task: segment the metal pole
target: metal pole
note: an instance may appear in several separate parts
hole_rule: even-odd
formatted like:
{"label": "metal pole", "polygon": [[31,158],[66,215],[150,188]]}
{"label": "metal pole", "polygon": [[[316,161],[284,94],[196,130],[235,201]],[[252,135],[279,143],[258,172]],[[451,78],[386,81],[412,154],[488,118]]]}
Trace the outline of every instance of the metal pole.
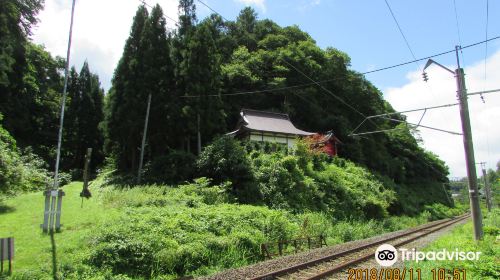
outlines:
{"label": "metal pole", "polygon": [[72,5],[72,9],[70,26],[68,43],[67,54],[65,69],[65,73],[63,93],[61,104],[60,122],[58,136],[57,154],[56,159],[55,171],[54,178],[53,189],[58,189],[59,186],[58,177],[59,166],[61,149],[62,137],[64,119],[65,103],[67,91],[68,76],[71,45],[72,35],[73,24],[75,4],[76,0],[73,0]]}
{"label": "metal pole", "polygon": [[482,162],[481,164],[484,183],[484,188],[486,199],[486,203],[488,211],[489,212],[491,212],[491,201],[490,190],[487,178],[487,174],[484,165],[486,163]]}
{"label": "metal pole", "polygon": [[147,108],[145,122],[142,140],[141,149],[140,159],[138,173],[137,180],[137,184],[140,184],[141,180],[141,176],[143,163],[144,151],[145,147],[146,137],[148,126],[148,122],[150,109],[151,99],[152,95],[150,94],[149,93],[148,98]]}
{"label": "metal pole", "polygon": [[470,205],[474,227],[474,234],[475,240],[481,240],[483,235],[481,211],[479,201],[477,181],[477,176],[475,164],[474,152],[468,104],[468,98],[465,85],[464,72],[460,65],[458,52],[460,47],[456,46],[455,50],[456,50],[457,65],[458,67],[455,71],[457,86],[457,95],[459,100],[461,121],[462,122],[463,138],[469,187],[469,191]]}

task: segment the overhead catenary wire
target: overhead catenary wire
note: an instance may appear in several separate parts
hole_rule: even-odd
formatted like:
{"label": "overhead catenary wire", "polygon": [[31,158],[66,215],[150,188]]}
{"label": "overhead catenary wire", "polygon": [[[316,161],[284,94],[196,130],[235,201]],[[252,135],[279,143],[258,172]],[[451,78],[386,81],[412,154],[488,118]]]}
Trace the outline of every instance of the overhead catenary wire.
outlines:
{"label": "overhead catenary wire", "polygon": [[[487,66],[488,46],[488,42],[486,42],[485,44],[485,48],[484,69],[484,86],[483,90],[487,89],[486,88],[487,82]],[[486,0],[486,15],[485,34],[485,38],[488,38],[489,24],[489,0]],[[491,162],[491,155],[489,139],[488,134],[486,135],[487,149],[488,161]],[[481,98],[483,102],[484,104],[485,102],[483,97],[481,94]],[[488,126],[488,131],[489,129],[489,123]]]}
{"label": "overhead catenary wire", "polygon": [[455,135],[462,135],[462,133],[446,130],[433,127],[427,126],[424,125],[411,123],[407,121],[390,118],[386,117],[382,117],[383,119],[395,122],[404,123],[409,125],[415,128],[418,127],[420,127],[438,131],[447,133]]}
{"label": "overhead catenary wire", "polygon": [[[487,77],[487,64],[488,46],[488,42],[486,42],[485,45],[484,65],[484,87],[486,87]],[[487,40],[488,36],[489,18],[489,0],[486,0],[486,16],[485,33],[485,37]]]}
{"label": "overhead catenary wire", "polygon": [[495,89],[491,90],[486,90],[477,92],[473,92],[466,94],[469,95],[478,95],[478,94],[480,95],[490,93],[500,92],[500,89]]}
{"label": "overhead catenary wire", "polygon": [[[147,0],[139,0],[139,2],[140,2],[144,5],[152,9],[154,7],[152,6],[145,1]],[[172,21],[176,23],[177,25],[178,23],[178,21],[172,18],[167,15],[165,14],[167,13],[163,13],[163,16]]]}
{"label": "overhead catenary wire", "polygon": [[281,60],[291,67],[296,71],[305,77],[310,80],[318,86],[323,90],[346,106],[360,115],[366,118],[366,116],[347,102],[343,100],[343,99],[319,83],[300,70],[292,64],[287,61],[285,57]]}
{"label": "overhead catenary wire", "polygon": [[228,20],[221,14],[212,8],[204,2],[200,0],[196,0],[200,3],[206,7],[210,10],[218,15],[223,19],[226,21],[230,21]]}
{"label": "overhead catenary wire", "polygon": [[[392,115],[396,115],[406,113],[414,112],[431,110],[441,108],[450,107],[460,105],[457,103],[450,103],[452,104],[447,104],[429,107],[420,108],[416,109],[412,109],[403,111],[393,112],[375,115],[369,116],[364,119],[360,124],[353,129],[349,135],[350,136],[362,135],[367,134],[374,134],[372,133],[366,133],[354,134],[367,120],[382,117],[387,117]],[[386,131],[388,130],[384,130],[382,131]],[[374,132],[377,133],[379,132]]]}
{"label": "overhead catenary wire", "polygon": [[[453,0],[454,10],[455,18],[456,22],[456,26],[458,38],[459,45],[462,45],[461,39],[461,35],[459,21],[458,13],[457,9],[456,0]],[[463,51],[461,50],[460,49],[462,58],[463,62],[464,60],[463,55]]]}
{"label": "overhead catenary wire", "polygon": [[420,69],[420,66],[419,66],[415,55],[404,33],[389,3],[388,0],[384,0],[388,8],[391,15],[397,26],[399,31],[403,38],[406,44],[406,45],[410,52],[415,62],[419,67]]}
{"label": "overhead catenary wire", "polygon": [[[405,34],[394,13],[388,1],[389,0],[385,0],[386,5],[398,29],[400,33],[406,44],[406,45],[414,60],[416,65],[420,72],[424,72],[420,64],[417,60],[415,55]],[[432,100],[436,101],[434,97],[435,97],[434,91],[429,83],[425,83],[426,86],[431,94]],[[423,118],[426,115],[424,114],[421,119],[419,123],[422,122]]]}

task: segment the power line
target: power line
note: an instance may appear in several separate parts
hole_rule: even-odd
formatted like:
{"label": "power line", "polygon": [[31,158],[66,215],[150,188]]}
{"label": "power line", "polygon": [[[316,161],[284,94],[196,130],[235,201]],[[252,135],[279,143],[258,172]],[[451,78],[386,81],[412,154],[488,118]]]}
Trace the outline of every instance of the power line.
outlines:
{"label": "power line", "polygon": [[[385,2],[400,32],[406,44],[406,45],[410,52],[412,56],[415,61],[415,63],[418,63],[416,57],[413,52],[407,39],[404,33],[391,8],[387,0],[385,0]],[[418,64],[417,65],[420,67]]]}
{"label": "power line", "polygon": [[[239,95],[252,94],[284,90],[292,88],[298,88],[317,84],[318,83],[325,83],[343,79],[341,78],[333,78],[319,81],[315,81],[310,83],[306,83],[290,86],[280,87],[272,89],[268,89],[251,91],[245,91],[219,95],[215,94],[209,95],[205,95],[210,97],[229,96]],[[446,51],[429,56],[397,64],[364,72],[359,73],[360,75],[364,75],[391,69],[422,61],[455,52],[455,49]],[[461,49],[465,49],[486,43],[495,40],[500,39],[500,35],[489,39],[471,44],[461,47]],[[193,98],[198,96],[183,96],[183,98]]]}
{"label": "power line", "polygon": [[[487,62],[488,48],[488,44],[486,41],[485,48],[484,71],[484,88],[486,88],[487,80]],[[485,38],[488,38],[489,16],[489,0],[486,0],[486,23]],[[486,138],[488,159],[488,161],[491,161],[490,145],[489,140],[489,136],[487,133]],[[482,95],[481,96],[484,104],[484,99]],[[489,124],[487,124],[488,129],[489,131]]]}
{"label": "power line", "polygon": [[[459,24],[458,14],[457,9],[456,0],[453,0],[454,10],[456,22],[457,31],[459,43],[460,47],[461,45],[461,34]],[[462,49],[460,49],[460,54],[462,58],[462,62],[463,60],[465,64],[465,60],[464,58]]]}
{"label": "power line", "polygon": [[461,45],[461,34],[459,24],[458,13],[457,11],[456,0],[453,0],[454,10],[456,22],[456,25],[458,37],[459,44]]}
{"label": "power line", "polygon": [[[152,9],[154,8],[144,0],[139,0],[139,2],[140,2],[144,5]],[[165,14],[167,13],[163,13],[163,17],[164,16],[168,19],[169,19],[177,24],[178,24],[178,20],[177,22],[176,20],[172,18],[167,15]]]}
{"label": "power line", "polygon": [[479,94],[480,95],[490,93],[496,92],[500,92],[500,89],[496,89],[492,90],[488,90],[476,92],[469,93],[466,95],[475,95]]}
{"label": "power line", "polygon": [[[398,28],[402,37],[403,37],[407,47],[411,54],[413,59],[415,60],[415,63],[420,72],[424,72],[420,64],[417,60],[415,55],[398,21],[388,1],[389,0],[385,0],[386,5],[390,12],[394,21]],[[427,87],[431,94],[432,99],[436,102],[435,97],[434,91],[429,83],[425,83],[426,87]],[[423,118],[425,114],[422,117],[421,122]]]}
{"label": "power line", "polygon": [[[484,68],[484,85],[486,88],[487,76],[487,64],[488,46],[488,42],[486,42],[485,45],[485,49]],[[487,0],[486,3],[486,19],[485,36],[486,40],[488,37],[489,17],[489,0]],[[484,103],[484,98],[483,101]],[[481,97],[482,99],[482,96]]]}
{"label": "power line", "polygon": [[381,117],[384,119],[395,122],[408,124],[413,127],[415,128],[420,127],[438,131],[447,133],[455,135],[462,135],[462,133],[455,132],[447,130],[437,128],[423,125],[419,124],[416,124],[401,120],[385,117]]}
{"label": "power line", "polygon": [[351,105],[345,101],[340,97],[336,95],[332,92],[319,83],[315,81],[310,77],[296,67],[290,63],[284,58],[281,60],[294,69],[299,73],[305,77],[310,80],[322,89],[328,93],[333,97],[348,107],[362,116],[366,118],[366,116],[358,110]]}
{"label": "power line", "polygon": [[[398,64],[390,66],[369,71],[362,73],[360,73],[364,75],[377,72],[386,70],[402,66],[416,62],[418,62],[430,59],[436,57],[455,52],[455,48],[454,50],[447,51],[430,56]],[[461,47],[461,49],[464,49],[476,46],[477,45],[484,44],[484,43],[498,39],[500,39],[500,35],[492,38]]]}
{"label": "power line", "polygon": [[[453,103],[451,104],[447,104],[435,106],[408,110],[402,111],[393,112],[375,115],[369,116],[364,119],[360,124],[349,133],[349,136],[361,135],[366,134],[373,134],[371,133],[354,134],[366,121],[375,118],[383,117],[387,117],[392,115],[396,115],[400,114],[413,112],[424,111],[441,108],[456,106],[459,104],[457,103]],[[389,130],[385,130],[383,131],[387,131]]]}
{"label": "power line", "polygon": [[213,12],[217,14],[222,17],[225,21],[230,21],[228,20],[221,14],[212,8],[202,1],[200,0],[196,0],[200,3],[209,9]]}

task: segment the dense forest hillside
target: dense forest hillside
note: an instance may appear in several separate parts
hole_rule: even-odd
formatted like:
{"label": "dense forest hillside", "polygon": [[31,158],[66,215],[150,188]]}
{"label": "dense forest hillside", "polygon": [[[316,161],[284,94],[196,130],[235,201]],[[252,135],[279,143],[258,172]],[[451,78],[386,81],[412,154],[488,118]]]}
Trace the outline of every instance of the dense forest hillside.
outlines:
{"label": "dense forest hillside", "polygon": [[[15,271],[9,279],[179,279],[183,277],[209,275],[219,271],[255,263],[265,259],[262,244],[287,244],[286,240],[319,238],[330,245],[357,240],[458,215],[466,211],[467,202],[450,197],[447,166],[437,156],[421,147],[417,130],[405,123],[405,116],[397,114],[378,89],[360,73],[351,69],[349,55],[333,47],[320,48],[311,36],[296,26],[281,26],[269,19],[261,19],[252,8],[244,8],[233,22],[214,14],[198,20],[194,0],[179,0],[178,28],[167,31],[165,16],[160,5],[139,4],[108,92],[103,90],[92,66],[95,61],[87,61],[78,69],[30,40],[31,33],[44,0],[6,0],[0,6],[0,236],[13,236],[16,241]],[[322,133],[333,132],[338,139],[338,156],[329,156],[313,145],[310,138],[292,139],[294,145],[241,140],[225,135],[235,130],[242,108],[288,114],[265,114],[286,117],[300,130]],[[62,139],[60,185],[65,193],[61,216],[62,227],[60,231],[41,234],[40,223],[45,198],[40,192],[52,183],[65,76],[68,78]],[[83,167],[87,148],[92,148],[90,199],[81,198]],[[489,173],[489,180],[498,188],[500,165]],[[488,245],[498,232],[496,224],[485,230]],[[367,116],[391,113],[391,117],[365,120]],[[384,132],[354,136],[350,134],[357,128],[359,132],[380,131]],[[494,250],[488,249],[485,254],[493,264]],[[285,245],[285,254],[292,253],[292,247]],[[141,153],[145,159],[140,170]],[[148,126],[144,136],[146,114]],[[497,216],[489,214],[491,222]]]}
{"label": "dense forest hillside", "polygon": [[[153,100],[149,119],[148,144],[145,156],[152,166],[158,166],[170,156],[181,163],[192,153],[196,154],[198,145],[204,147],[217,136],[234,129],[241,109],[246,108],[287,113],[298,127],[307,131],[324,132],[332,130],[343,143],[339,149],[339,156],[367,167],[396,189],[402,201],[410,196],[436,189],[435,193],[443,193],[442,183],[447,182],[447,168],[435,155],[422,149],[410,128],[382,119],[376,119],[366,122],[365,130],[384,130],[398,128],[389,132],[360,137],[351,137],[349,133],[369,115],[395,112],[383,98],[383,94],[360,74],[349,69],[350,59],[348,55],[334,48],[321,49],[309,35],[296,26],[282,27],[270,20],[260,20],[253,9],[245,7],[235,21],[225,21],[216,14],[199,21],[196,16],[196,7],[193,1],[179,1],[179,29],[167,33],[161,6],[154,6],[150,12],[143,5],[138,9],[121,59],[116,70],[107,100],[106,116],[107,150],[116,160],[116,167],[124,173],[132,173],[137,169],[140,143],[142,138],[143,118],[149,94]],[[394,204],[394,212],[402,212],[402,206]],[[404,120],[404,116],[394,115],[397,119]],[[436,200],[428,196],[431,202]]]}
{"label": "dense forest hillside", "polygon": [[[146,182],[162,180],[174,184],[196,177],[195,161],[201,150],[218,137],[234,129],[241,109],[246,108],[287,113],[296,126],[306,131],[323,132],[332,130],[343,143],[339,147],[339,156],[371,170],[384,185],[394,190],[398,199],[390,207],[392,213],[415,213],[426,203],[439,202],[448,203],[443,187],[448,171],[444,163],[431,153],[421,148],[412,128],[383,119],[366,121],[361,131],[392,130],[388,132],[356,137],[350,136],[351,131],[370,115],[395,112],[383,98],[383,94],[361,74],[351,70],[349,55],[332,47],[319,48],[312,37],[297,26],[283,27],[268,19],[260,19],[252,8],[244,8],[235,21],[226,21],[215,14],[199,21],[194,0],[180,0],[179,5],[179,21],[177,30],[167,31],[164,14],[159,4],[149,10],[143,5],[138,7],[122,56],[115,70],[111,88],[106,95],[100,87],[99,78],[89,70],[92,62],[84,64],[79,72],[72,68],[69,75],[61,168],[79,179],[86,147],[93,147],[92,169],[102,166],[105,157],[124,177],[135,178],[137,171],[148,95],[152,98],[144,161]],[[37,22],[37,14],[43,6],[43,1],[8,1],[1,9],[2,52],[0,72],[0,111],[4,117],[3,126],[16,140],[21,149],[29,147],[49,165],[53,167],[65,59],[52,57],[44,48],[30,42],[31,26]],[[392,115],[394,119],[405,120],[403,115]]]}

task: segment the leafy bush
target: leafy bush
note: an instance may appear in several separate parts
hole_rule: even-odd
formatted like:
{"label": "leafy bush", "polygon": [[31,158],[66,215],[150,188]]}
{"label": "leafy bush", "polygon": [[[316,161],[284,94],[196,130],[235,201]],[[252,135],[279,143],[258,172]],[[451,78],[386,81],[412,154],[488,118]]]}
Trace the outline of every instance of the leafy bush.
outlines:
{"label": "leafy bush", "polygon": [[198,158],[197,165],[200,175],[213,179],[214,183],[219,184],[228,181],[232,183],[232,194],[242,202],[253,202],[258,201],[259,197],[258,191],[255,187],[251,166],[244,149],[237,140],[227,136],[223,136],[214,140],[212,143],[205,148]]}
{"label": "leafy bush", "polygon": [[196,158],[193,154],[182,151],[174,150],[170,150],[168,154],[153,159],[150,163],[145,166],[144,177],[144,181],[150,183],[161,183],[174,184],[192,179],[194,174],[193,168]]}
{"label": "leafy bush", "polygon": [[427,205],[423,208],[430,213],[430,220],[436,220],[454,217],[459,215],[463,213],[462,210],[455,208],[451,208],[441,204],[437,203],[435,203],[437,204]]}
{"label": "leafy bush", "polygon": [[277,153],[271,154],[262,153],[253,158],[253,167],[256,180],[259,190],[262,195],[264,203],[272,208],[281,209],[288,209],[294,211],[319,210],[317,206],[313,203],[316,199],[315,186],[311,179],[304,175],[303,171],[299,166],[299,160],[294,156]]}
{"label": "leafy bush", "polygon": [[124,216],[117,220],[109,223],[91,235],[89,247],[91,251],[87,260],[88,264],[101,269],[110,269],[115,273],[122,273],[131,276],[151,277],[155,274],[175,274],[179,275],[204,273],[212,267],[231,267],[237,264],[246,264],[254,262],[260,258],[260,244],[268,240],[277,240],[293,236],[298,230],[298,225],[294,225],[287,216],[288,214],[254,206],[242,206],[225,204],[213,205],[202,204],[196,208],[183,207],[175,210],[159,207],[127,208]]}
{"label": "leafy bush", "polygon": [[[46,183],[49,179],[49,176],[45,168],[45,163],[29,149],[26,149],[22,152],[17,148],[15,139],[0,125],[0,195],[3,194],[11,195],[21,191],[28,191],[37,190],[45,188]],[[2,120],[2,116],[0,113],[0,121]]]}
{"label": "leafy bush", "polygon": [[393,191],[387,188],[370,173],[365,169],[357,166],[353,163],[341,159],[327,160],[309,152],[305,148],[296,150],[296,155],[288,155],[280,153],[266,154],[268,153],[253,152],[250,156],[256,180],[263,197],[263,202],[270,207],[278,209],[287,209],[295,212],[314,211],[324,212],[333,217],[344,219],[382,218],[386,216],[388,207],[395,199]]}

